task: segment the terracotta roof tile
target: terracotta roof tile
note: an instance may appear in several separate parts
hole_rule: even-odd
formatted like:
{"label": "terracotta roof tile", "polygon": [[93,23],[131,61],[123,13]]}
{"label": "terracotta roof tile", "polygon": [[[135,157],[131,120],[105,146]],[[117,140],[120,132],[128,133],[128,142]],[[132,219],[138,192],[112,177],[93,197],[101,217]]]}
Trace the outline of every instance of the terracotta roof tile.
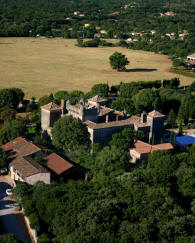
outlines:
{"label": "terracotta roof tile", "polygon": [[15,169],[19,171],[19,172],[22,176],[27,177],[31,176],[35,174],[42,173],[50,173],[45,168],[40,165],[29,156],[25,156],[25,157],[19,155],[10,163]]}
{"label": "terracotta roof tile", "polygon": [[26,140],[24,138],[20,137],[19,137],[15,139],[3,145],[2,144],[2,149],[6,151],[10,150],[11,149],[18,144],[26,142]]}
{"label": "terracotta roof tile", "polygon": [[57,111],[63,109],[61,107],[57,105],[53,102],[50,102],[50,103],[43,106],[41,106],[41,110],[42,109],[50,111]]}
{"label": "terracotta roof tile", "polygon": [[138,139],[134,145],[135,148],[131,148],[128,150],[133,150],[140,154],[148,154],[156,150],[169,150],[173,149],[173,148],[172,144],[168,143],[153,145],[148,144],[139,140]]}
{"label": "terracotta roof tile", "polygon": [[25,156],[36,152],[41,150],[40,148],[31,142],[24,139],[25,138],[19,137],[15,139],[3,145],[2,144],[2,149],[4,149],[6,151],[12,150],[16,152],[16,153],[22,155],[20,156]]}
{"label": "terracotta roof tile", "polygon": [[171,143],[162,143],[164,144],[160,144],[154,145],[154,147],[160,150],[169,150],[174,148]]}
{"label": "terracotta roof tile", "polygon": [[74,165],[69,162],[61,157],[55,153],[53,153],[43,159],[47,160],[47,167],[53,171],[57,174],[59,175],[73,167]]}

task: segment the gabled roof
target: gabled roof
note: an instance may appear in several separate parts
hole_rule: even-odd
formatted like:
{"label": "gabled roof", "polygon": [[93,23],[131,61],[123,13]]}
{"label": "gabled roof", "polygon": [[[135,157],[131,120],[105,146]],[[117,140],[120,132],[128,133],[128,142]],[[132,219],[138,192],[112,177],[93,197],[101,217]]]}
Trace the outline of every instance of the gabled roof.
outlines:
{"label": "gabled roof", "polygon": [[133,150],[140,154],[148,154],[156,150],[172,150],[173,148],[172,144],[168,143],[159,144],[155,145],[151,145],[147,143],[143,142],[139,140],[138,139],[134,145],[135,148],[131,148],[128,150]]}
{"label": "gabled roof", "polygon": [[16,155],[26,156],[41,150],[40,148],[31,142],[24,139],[25,138],[19,137],[15,139],[3,145],[2,144],[2,149],[6,151],[12,150],[16,152],[18,154]]}
{"label": "gabled roof", "polygon": [[49,171],[48,171],[43,167],[35,161],[29,156],[24,156],[26,157],[21,156],[17,156],[15,160],[14,160],[10,163],[22,176],[27,177],[31,176],[35,174],[42,173],[49,173]]}
{"label": "gabled roof", "polygon": [[75,166],[74,165],[55,153],[53,153],[43,159],[47,160],[47,167],[53,171],[57,174],[59,175],[66,171],[67,171],[71,168]]}
{"label": "gabled roof", "polygon": [[41,110],[42,109],[50,111],[55,111],[62,110],[62,108],[53,102],[50,102],[50,103],[43,106],[41,106]]}
{"label": "gabled roof", "polygon": [[149,114],[148,112],[148,117],[164,117],[166,116],[162,114],[156,110],[151,111]]}
{"label": "gabled roof", "polygon": [[3,145],[2,144],[2,149],[5,151],[7,151],[11,149],[15,146],[22,143],[26,142],[26,140],[25,139],[21,137],[17,137],[17,138]]}

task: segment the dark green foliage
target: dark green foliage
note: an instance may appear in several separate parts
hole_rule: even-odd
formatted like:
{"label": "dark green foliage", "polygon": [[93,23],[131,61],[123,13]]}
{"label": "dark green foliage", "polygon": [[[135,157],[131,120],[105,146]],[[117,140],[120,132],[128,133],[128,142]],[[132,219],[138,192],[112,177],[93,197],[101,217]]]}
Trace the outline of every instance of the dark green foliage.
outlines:
{"label": "dark green foliage", "polygon": [[122,131],[123,132],[116,133],[112,135],[112,139],[109,144],[115,146],[123,151],[128,151],[128,149],[133,147],[134,145],[134,141],[137,139],[144,140],[145,136],[145,134],[141,131],[137,131],[136,133],[133,129],[129,128],[127,128]]}
{"label": "dark green foliage", "polygon": [[154,91],[149,89],[145,89],[141,90],[132,98],[134,101],[135,106],[137,111],[142,112],[142,111],[146,111],[148,112],[154,109],[158,109],[160,104],[160,100],[158,95],[157,92]]}
{"label": "dark green foliage", "polygon": [[[22,202],[25,212],[28,212],[31,223],[33,227],[38,229],[38,237],[41,242],[47,242],[54,238],[60,243],[67,242],[170,242],[182,242],[182,240],[189,240],[193,238],[195,204],[193,200],[194,196],[194,184],[193,180],[194,166],[194,146],[185,153],[181,154],[174,154],[164,151],[154,151],[150,156],[147,163],[143,166],[133,169],[129,167],[129,156],[120,148],[113,146],[109,147],[105,147],[99,152],[95,152],[94,162],[89,166],[93,172],[93,176],[92,180],[88,182],[82,181],[70,181],[66,184],[60,184],[54,183],[47,185],[41,182],[35,184],[34,186],[24,190],[19,189],[24,194]],[[24,184],[19,183],[14,191],[18,190],[17,188]]]}
{"label": "dark green foliage", "polygon": [[12,120],[5,125],[1,131],[0,129],[0,143],[4,144],[5,143],[14,139],[20,136],[25,136],[26,128],[24,124],[17,120]]}
{"label": "dark green foliage", "polygon": [[127,83],[121,83],[120,86],[120,96],[126,98],[130,98],[134,95],[140,90],[145,89],[153,89],[151,88],[159,89],[161,86],[161,81],[159,80],[155,80],[157,81],[142,81]]}
{"label": "dark green foliage", "polygon": [[2,111],[0,115],[1,120],[5,121],[3,122],[6,123],[14,119],[15,119],[16,113],[17,112],[13,109],[6,109]]}
{"label": "dark green foliage", "polygon": [[59,104],[62,98],[63,99],[66,101],[69,99],[69,95],[67,91],[60,90],[62,91],[57,91],[54,95],[55,101],[59,102],[57,103]]}
{"label": "dark green foliage", "polygon": [[36,230],[37,231],[41,230],[40,229],[40,221],[39,217],[37,213],[33,213],[29,215],[30,226],[31,228]]}
{"label": "dark green foliage", "polygon": [[17,201],[21,202],[22,198],[28,194],[30,190],[30,186],[27,184],[22,182],[18,182],[17,185],[18,186],[14,188],[14,196],[17,200]]}
{"label": "dark green foliage", "polygon": [[114,52],[109,58],[110,64],[112,68],[117,70],[118,71],[125,71],[126,69],[126,65],[130,64],[129,63],[128,59],[123,54],[118,52]]}
{"label": "dark green foliage", "polygon": [[51,240],[47,234],[43,234],[39,236],[38,239],[38,243],[51,243]]}
{"label": "dark green foliage", "polygon": [[174,78],[170,80],[163,80],[163,87],[166,88],[172,88],[170,89],[177,88],[179,86],[180,82],[181,81],[177,78]]}
{"label": "dark green foliage", "polygon": [[40,98],[39,97],[38,104],[39,106],[43,106],[53,101],[53,97],[51,96],[45,96],[47,95],[44,96]]}
{"label": "dark green foliage", "polygon": [[8,165],[8,158],[6,153],[1,147],[0,149],[0,170],[3,169],[7,169]]}
{"label": "dark green foliage", "polygon": [[16,237],[12,234],[3,234],[1,235],[0,236],[0,242],[3,243],[20,243],[20,241],[16,239]]}
{"label": "dark green foliage", "polygon": [[[190,86],[191,90],[194,91],[195,91],[195,80]],[[195,69],[194,68],[194,70],[195,70]]]}
{"label": "dark green foliage", "polygon": [[101,83],[103,84],[97,84],[92,87],[90,92],[91,96],[98,95],[102,97],[107,97],[108,95],[108,90],[109,88],[107,84]]}
{"label": "dark green foliage", "polygon": [[171,128],[175,127],[176,123],[176,116],[173,109],[169,112],[168,116],[167,123]]}
{"label": "dark green foliage", "polygon": [[189,115],[189,104],[187,100],[184,100],[179,109],[178,115],[178,119],[179,123],[187,125],[186,124],[188,123]]}
{"label": "dark green foliage", "polygon": [[32,97],[30,102],[28,104],[26,108],[27,113],[28,112],[31,112],[37,110],[38,106],[35,100],[35,97]]}
{"label": "dark green foliage", "polygon": [[22,102],[23,100],[24,94],[22,90],[17,88],[12,88],[8,89],[1,89],[0,92],[0,107],[9,106],[7,107],[12,108],[17,109],[17,108],[19,104],[19,102]]}
{"label": "dark green foliage", "polygon": [[104,40],[102,40],[98,38],[94,38],[94,39],[86,41],[85,42],[81,39],[77,39],[77,43],[76,45],[80,47],[91,47],[106,46],[111,46],[109,47],[113,46],[113,44]]}
{"label": "dark green foliage", "polygon": [[88,145],[89,143],[89,137],[88,133],[86,129],[82,124],[81,122],[71,116],[65,116],[57,121],[56,123],[55,121],[52,131],[52,142],[54,146],[58,149],[61,149],[65,151],[69,151],[74,150],[77,146],[84,145]]}
{"label": "dark green foliage", "polygon": [[75,104],[81,100],[83,97],[84,99],[84,93],[82,91],[78,90],[73,90],[69,95],[70,102],[73,104]]}
{"label": "dark green foliage", "polygon": [[111,108],[119,111],[124,111],[125,109],[128,114],[133,114],[135,110],[134,103],[130,98],[128,98],[119,97],[111,103]]}

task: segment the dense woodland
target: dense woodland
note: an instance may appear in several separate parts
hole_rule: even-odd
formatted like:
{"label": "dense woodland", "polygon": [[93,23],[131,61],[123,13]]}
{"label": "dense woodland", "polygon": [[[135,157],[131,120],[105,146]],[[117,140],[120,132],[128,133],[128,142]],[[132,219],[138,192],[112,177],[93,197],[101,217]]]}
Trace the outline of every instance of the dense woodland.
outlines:
{"label": "dense woodland", "polygon": [[[130,38],[137,40],[130,42],[128,47],[134,49],[140,49],[162,53],[182,57],[195,51],[195,30],[194,26],[195,18],[195,4],[194,0],[161,0],[157,1],[147,0],[138,0],[134,1],[120,0],[82,0],[78,1],[56,0],[26,0],[0,0],[0,36],[35,36],[59,37],[70,38],[94,38],[94,34],[99,34],[103,38],[127,39]],[[138,35],[133,35],[133,31],[139,33]],[[155,32],[151,32],[153,29]]]}
{"label": "dense woodland", "polygon": [[[178,79],[160,81],[124,83],[110,87],[106,84],[98,84],[92,87],[91,91],[86,94],[78,90],[70,92],[64,91],[57,91],[54,95],[44,96],[36,102],[35,96],[28,104],[24,99],[24,93],[19,89],[13,88],[0,90],[0,106],[1,128],[0,132],[1,144],[5,143],[19,136],[23,136],[43,146],[43,154],[49,154],[53,152],[63,152],[68,158],[84,167],[88,170],[88,181],[76,180],[71,180],[66,183],[54,181],[49,185],[39,182],[33,186],[19,182],[14,190],[15,197],[24,209],[24,213],[28,216],[32,227],[38,231],[38,243],[55,241],[60,243],[69,242],[173,242],[194,242],[195,202],[194,180],[195,170],[195,146],[188,148],[186,152],[178,153],[177,148],[172,152],[158,151],[153,152],[148,159],[136,166],[129,163],[130,156],[128,149],[133,146],[134,139],[146,140],[145,134],[128,129],[113,135],[112,139],[106,146],[102,147],[97,144],[91,146],[88,137],[87,131],[79,121],[71,117],[65,116],[55,123],[52,131],[53,139],[51,143],[41,137],[40,118],[40,106],[52,101],[59,104],[61,99],[70,99],[73,104],[82,98],[87,99],[97,94],[108,98],[110,107],[119,110],[125,110],[130,114],[137,114],[144,110],[149,111],[157,109],[167,115],[166,128],[178,128],[181,136],[183,128],[193,128],[194,124],[190,123],[191,118],[195,118],[195,83],[184,89],[178,88],[179,84]],[[0,167],[5,168],[8,162],[5,151],[0,150]],[[2,235],[0,239],[4,242],[14,242],[12,235]],[[26,110],[22,111],[26,116],[21,117],[21,109],[18,105],[22,101]],[[168,138],[175,146],[174,134],[170,133]]]}

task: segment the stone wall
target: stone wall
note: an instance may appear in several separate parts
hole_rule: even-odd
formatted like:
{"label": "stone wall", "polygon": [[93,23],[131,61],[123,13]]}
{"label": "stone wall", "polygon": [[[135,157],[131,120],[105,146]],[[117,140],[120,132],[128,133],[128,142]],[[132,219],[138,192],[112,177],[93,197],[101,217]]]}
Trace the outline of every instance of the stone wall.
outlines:
{"label": "stone wall", "polygon": [[42,109],[41,110],[41,124],[42,130],[46,130],[50,125],[50,112],[46,110]]}
{"label": "stone wall", "polygon": [[98,129],[93,129],[93,133],[88,129],[92,143],[96,143],[105,144],[110,140],[112,139],[112,135],[115,133],[119,132],[126,128],[133,128],[133,124],[129,124],[131,125],[118,126],[114,127],[109,127]]}
{"label": "stone wall", "polygon": [[47,173],[40,173],[27,177],[25,181],[29,184],[33,185],[38,181],[42,181],[47,184],[50,184],[50,174],[49,172]]}
{"label": "stone wall", "polygon": [[[37,234],[36,230],[32,229],[30,226],[30,222],[28,218],[29,217],[24,216],[25,222],[29,233],[34,242],[37,243]],[[23,208],[22,211],[24,212]]]}

